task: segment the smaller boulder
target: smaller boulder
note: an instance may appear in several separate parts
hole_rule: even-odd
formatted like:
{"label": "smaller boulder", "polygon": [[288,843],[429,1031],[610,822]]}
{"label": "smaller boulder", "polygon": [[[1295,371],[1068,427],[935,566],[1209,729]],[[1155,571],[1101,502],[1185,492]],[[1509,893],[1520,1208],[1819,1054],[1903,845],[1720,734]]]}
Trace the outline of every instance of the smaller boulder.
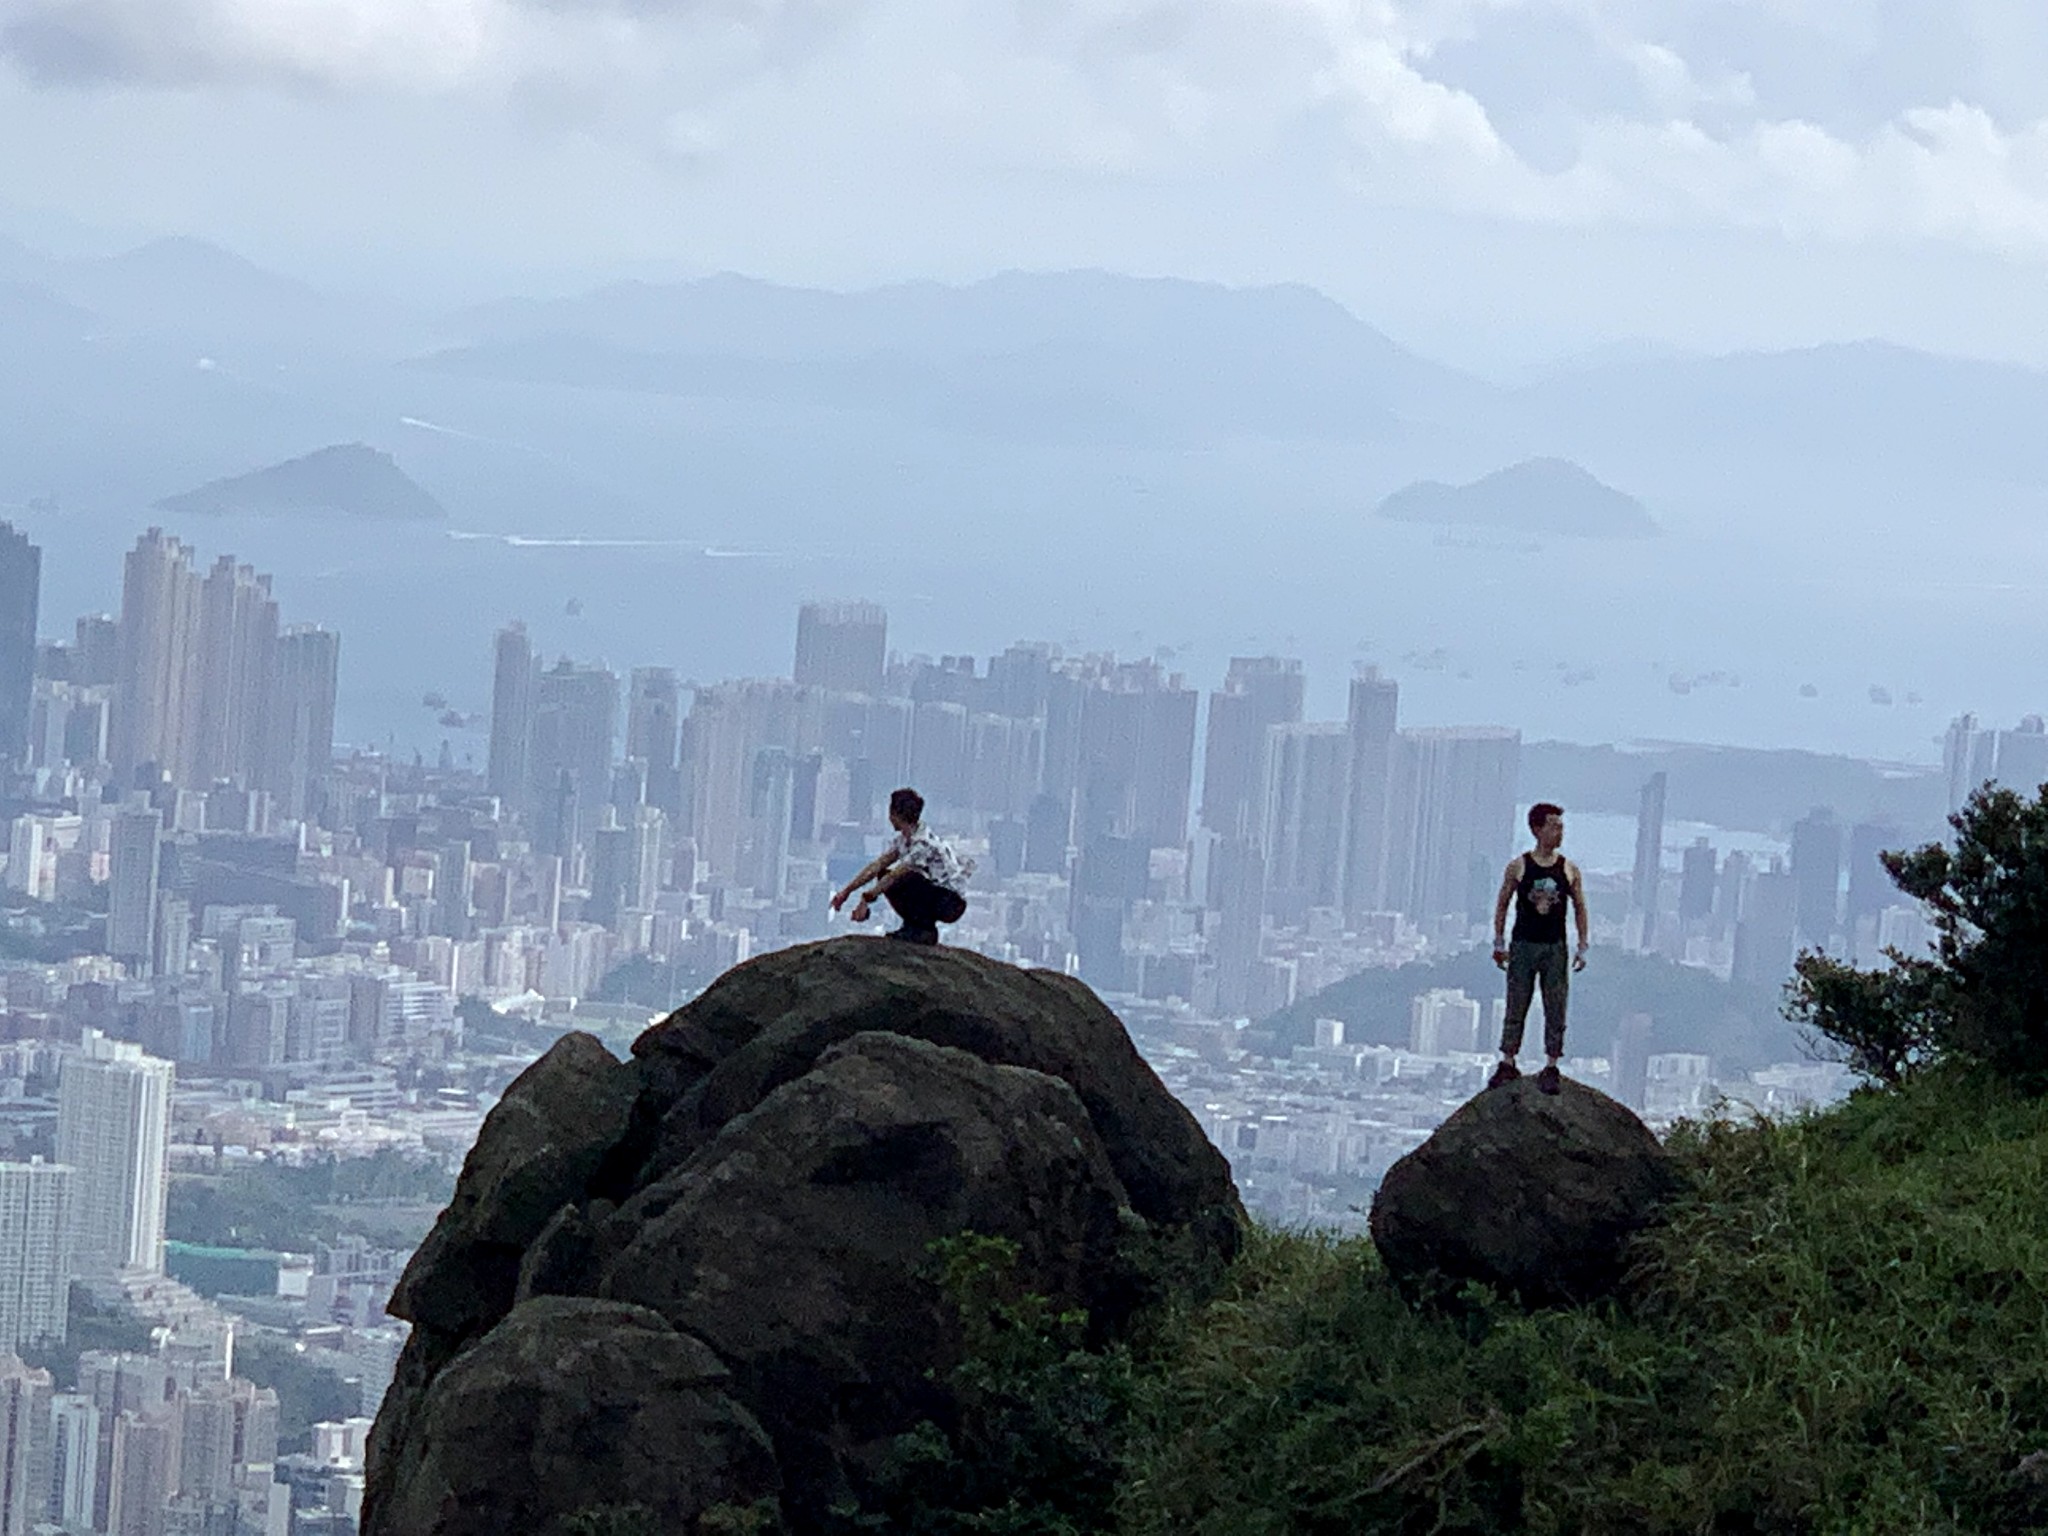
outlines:
{"label": "smaller boulder", "polygon": [[1620,1102],[1567,1078],[1559,1095],[1544,1095],[1526,1078],[1482,1093],[1457,1110],[1427,1141],[1396,1162],[1381,1181],[1370,1215],[1370,1234],[1390,1273],[1412,1294],[1438,1293],[1465,1281],[1481,1280],[1534,1305],[1581,1302],[1606,1294],[1620,1281],[1627,1241],[1651,1222],[1681,1182],[1671,1159],[1645,1124]]}

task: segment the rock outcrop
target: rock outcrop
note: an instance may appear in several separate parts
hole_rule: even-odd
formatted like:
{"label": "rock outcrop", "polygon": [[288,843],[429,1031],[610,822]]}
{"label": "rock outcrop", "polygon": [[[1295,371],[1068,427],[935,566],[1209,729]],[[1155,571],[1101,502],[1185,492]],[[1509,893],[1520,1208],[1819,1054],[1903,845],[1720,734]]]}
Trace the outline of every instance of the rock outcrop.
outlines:
{"label": "rock outcrop", "polygon": [[1212,1269],[1236,1250],[1244,1218],[1224,1160],[1136,1053],[1117,1018],[1081,983],[950,949],[929,950],[854,937],[778,952],[737,968],[643,1036],[622,1064],[586,1036],[568,1036],[516,1081],[484,1126],[446,1213],[403,1277],[390,1306],[415,1327],[372,1437],[364,1536],[459,1536],[510,1529],[545,1536],[577,1512],[614,1505],[645,1510],[661,1531],[690,1532],[717,1507],[774,1508],[791,1532],[830,1530],[829,1509],[861,1494],[896,1437],[926,1419],[946,1426],[957,1411],[947,1382],[961,1343],[932,1271],[931,1244],[968,1230],[1013,1241],[1021,1285],[1087,1308],[1099,1337],[1113,1338],[1145,1300],[1154,1273]]}
{"label": "rock outcrop", "polygon": [[566,1518],[610,1508],[644,1511],[652,1529],[680,1531],[720,1504],[745,1508],[781,1494],[779,1467],[769,1436],[728,1391],[731,1374],[711,1349],[647,1309],[614,1302],[548,1297],[524,1302],[438,1374],[412,1425],[380,1468],[381,1529],[481,1536],[548,1530]]}
{"label": "rock outcrop", "polygon": [[1413,1294],[1441,1292],[1467,1280],[1482,1280],[1533,1305],[1590,1300],[1612,1290],[1621,1277],[1627,1240],[1651,1222],[1680,1182],[1669,1157],[1650,1131],[1625,1105],[1567,1078],[1557,1096],[1542,1095],[1529,1077],[1481,1094],[1460,1108],[1422,1144],[1393,1165],[1381,1182],[1370,1213],[1370,1234],[1389,1271]]}

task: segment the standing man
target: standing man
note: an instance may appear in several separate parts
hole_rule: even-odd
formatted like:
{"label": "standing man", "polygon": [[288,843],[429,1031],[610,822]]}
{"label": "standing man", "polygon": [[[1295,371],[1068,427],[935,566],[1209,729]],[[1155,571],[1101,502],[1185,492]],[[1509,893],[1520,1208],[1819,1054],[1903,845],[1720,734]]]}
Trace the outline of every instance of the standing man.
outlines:
{"label": "standing man", "polygon": [[[1553,1096],[1560,1091],[1559,1062],[1563,1053],[1570,974],[1585,968],[1589,942],[1589,920],[1580,870],[1560,852],[1564,834],[1563,811],[1558,805],[1542,801],[1532,806],[1527,818],[1536,846],[1509,862],[1496,900],[1493,924],[1493,960],[1507,975],[1506,1008],[1500,1047],[1501,1060],[1489,1081],[1489,1089],[1519,1078],[1518,1056],[1533,995],[1539,983],[1542,991],[1546,1064],[1536,1077],[1539,1091]],[[1566,902],[1576,914],[1577,951],[1567,957]],[[1507,913],[1512,902],[1515,916],[1511,943],[1505,938]]]}
{"label": "standing man", "polygon": [[865,922],[875,902],[886,899],[902,921],[887,937],[924,946],[938,944],[938,924],[958,921],[968,907],[964,888],[974,868],[972,861],[961,859],[947,843],[933,836],[922,824],[923,797],[907,786],[891,792],[888,819],[896,836],[883,851],[830,899],[835,912],[865,883],[874,882],[862,895],[849,916],[853,922]]}

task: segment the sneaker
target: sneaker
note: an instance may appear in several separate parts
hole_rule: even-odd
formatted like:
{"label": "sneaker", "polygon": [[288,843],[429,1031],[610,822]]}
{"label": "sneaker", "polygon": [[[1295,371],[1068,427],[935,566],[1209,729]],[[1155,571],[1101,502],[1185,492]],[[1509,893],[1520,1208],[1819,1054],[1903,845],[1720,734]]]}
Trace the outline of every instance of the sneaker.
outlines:
{"label": "sneaker", "polygon": [[1518,1066],[1514,1062],[1503,1059],[1497,1066],[1486,1086],[1490,1089],[1501,1087],[1521,1077]]}
{"label": "sneaker", "polygon": [[1539,1091],[1544,1094],[1554,1096],[1560,1093],[1561,1076],[1556,1064],[1547,1064],[1537,1075],[1536,1081]]}
{"label": "sneaker", "polygon": [[886,933],[886,938],[917,945],[934,946],[939,942],[936,927],[913,927],[906,925]]}

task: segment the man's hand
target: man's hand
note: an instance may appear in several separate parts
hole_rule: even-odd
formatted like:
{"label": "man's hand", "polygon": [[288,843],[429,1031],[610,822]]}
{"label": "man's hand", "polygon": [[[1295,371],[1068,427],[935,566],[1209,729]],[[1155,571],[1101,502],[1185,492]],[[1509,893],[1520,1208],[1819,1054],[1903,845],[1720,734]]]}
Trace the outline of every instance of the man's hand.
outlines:
{"label": "man's hand", "polygon": [[833,895],[830,901],[830,909],[835,912],[841,909],[850,896],[850,887],[840,890]]}
{"label": "man's hand", "polygon": [[855,905],[850,915],[851,922],[864,923],[870,915],[871,907],[869,902],[864,898]]}
{"label": "man's hand", "polygon": [[1577,949],[1572,962],[1572,969],[1575,973],[1583,971],[1586,967],[1588,955],[1587,946],[1582,942]]}
{"label": "man's hand", "polygon": [[1509,963],[1509,950],[1502,942],[1496,941],[1493,946],[1492,957],[1498,969],[1505,971]]}

